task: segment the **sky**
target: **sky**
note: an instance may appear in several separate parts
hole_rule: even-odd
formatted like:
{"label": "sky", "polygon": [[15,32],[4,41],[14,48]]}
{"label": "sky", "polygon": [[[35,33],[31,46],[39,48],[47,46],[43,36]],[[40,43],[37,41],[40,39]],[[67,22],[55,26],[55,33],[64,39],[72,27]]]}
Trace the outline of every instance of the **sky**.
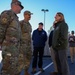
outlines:
{"label": "sky", "polygon": [[[23,14],[24,11],[28,10],[32,12],[33,14],[31,17],[30,24],[31,22],[32,29],[32,33],[34,29],[35,30],[38,26],[38,23],[41,22],[43,22],[44,24],[44,12],[40,10],[45,9],[45,10],[48,9],[49,11],[45,13],[45,30],[48,32],[49,29],[50,31],[50,28],[52,25],[54,21],[54,18],[57,12],[62,12],[64,15],[66,23],[68,24],[69,30],[70,31],[74,30],[75,32],[75,18],[74,20],[75,16],[75,0],[20,0],[18,1],[22,1],[21,2],[24,7],[24,9],[20,12],[22,13],[18,14],[19,20],[23,20],[24,19]],[[0,0],[0,13],[5,10],[7,10],[11,9],[10,5],[12,0]]]}

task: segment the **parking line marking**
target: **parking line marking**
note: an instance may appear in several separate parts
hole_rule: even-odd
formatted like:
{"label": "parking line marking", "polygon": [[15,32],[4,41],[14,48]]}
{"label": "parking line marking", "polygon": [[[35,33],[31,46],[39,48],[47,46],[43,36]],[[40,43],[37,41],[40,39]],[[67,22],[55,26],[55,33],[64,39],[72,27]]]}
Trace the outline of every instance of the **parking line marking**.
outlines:
{"label": "parking line marking", "polygon": [[[53,62],[50,63],[50,64],[43,68],[45,70],[53,64]],[[38,75],[42,72],[40,71],[36,73],[33,75]]]}

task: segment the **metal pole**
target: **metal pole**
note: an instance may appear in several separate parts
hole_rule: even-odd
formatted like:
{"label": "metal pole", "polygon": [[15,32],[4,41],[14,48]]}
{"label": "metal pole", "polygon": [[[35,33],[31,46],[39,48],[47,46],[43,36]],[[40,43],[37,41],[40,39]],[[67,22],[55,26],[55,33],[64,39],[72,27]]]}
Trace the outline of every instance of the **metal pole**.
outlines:
{"label": "metal pole", "polygon": [[47,9],[46,10],[44,9],[40,10],[44,12],[44,30],[45,28],[45,22],[46,12],[50,11]]}
{"label": "metal pole", "polygon": [[45,29],[45,10],[44,12],[44,31]]}

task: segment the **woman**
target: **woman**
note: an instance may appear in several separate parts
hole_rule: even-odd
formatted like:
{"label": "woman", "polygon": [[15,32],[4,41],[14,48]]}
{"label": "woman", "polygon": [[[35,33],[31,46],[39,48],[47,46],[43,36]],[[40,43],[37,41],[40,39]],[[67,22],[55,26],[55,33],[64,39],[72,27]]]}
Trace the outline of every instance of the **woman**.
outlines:
{"label": "woman", "polygon": [[71,36],[69,37],[69,41],[70,53],[71,59],[71,63],[74,63],[75,49],[75,40],[74,31],[71,31]]}
{"label": "woman", "polygon": [[[53,62],[55,72],[49,73],[52,74],[56,74],[58,72],[56,63],[55,58],[55,56],[54,51],[52,47],[52,43],[53,33],[54,29],[50,32],[49,37],[49,41],[48,42],[50,50],[51,58]],[[53,28],[57,27],[55,25],[56,21],[54,21],[53,24]]]}
{"label": "woman", "polygon": [[52,47],[54,51],[56,64],[57,66],[58,73],[56,74],[52,74],[53,75],[57,75],[57,74],[62,75],[70,75],[69,71],[69,67],[67,61],[67,52],[66,54],[68,47],[67,49],[68,45],[68,25],[65,23],[64,16],[61,12],[58,12],[55,16],[55,21],[57,21],[56,25],[55,23],[56,26],[53,33],[52,43]]}

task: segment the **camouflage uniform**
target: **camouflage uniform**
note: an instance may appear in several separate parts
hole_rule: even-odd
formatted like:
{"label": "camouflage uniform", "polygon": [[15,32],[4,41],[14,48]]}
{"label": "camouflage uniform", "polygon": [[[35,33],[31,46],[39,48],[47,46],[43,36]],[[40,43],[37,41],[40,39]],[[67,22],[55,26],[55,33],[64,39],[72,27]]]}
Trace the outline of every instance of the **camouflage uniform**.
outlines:
{"label": "camouflage uniform", "polygon": [[2,61],[3,65],[2,70],[2,75],[15,75],[19,72],[18,61],[19,61],[18,58],[20,56],[19,53],[20,44],[21,32],[20,23],[19,23],[17,15],[11,10],[6,10],[8,11],[5,11],[1,13],[0,26],[0,43],[2,46],[2,54],[3,60]]}
{"label": "camouflage uniform", "polygon": [[30,63],[32,55],[31,48],[31,33],[32,29],[30,23],[29,22],[25,22],[25,20],[24,20],[20,21],[20,22],[22,33],[21,47],[21,50],[24,56],[24,67],[25,71],[29,71],[28,70]]}

